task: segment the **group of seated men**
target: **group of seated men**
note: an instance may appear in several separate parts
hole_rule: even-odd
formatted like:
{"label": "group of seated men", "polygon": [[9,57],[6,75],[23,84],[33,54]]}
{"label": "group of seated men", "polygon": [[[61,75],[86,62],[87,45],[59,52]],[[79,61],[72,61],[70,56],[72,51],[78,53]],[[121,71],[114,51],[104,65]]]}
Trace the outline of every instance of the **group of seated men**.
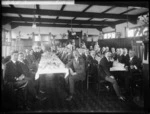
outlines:
{"label": "group of seated men", "polygon": [[[35,88],[35,84],[36,85],[34,80],[35,74],[36,73],[38,64],[40,60],[41,54],[40,50],[39,52],[32,51],[34,50],[32,48],[30,51],[27,49],[26,48],[25,53],[16,51],[12,51],[10,56],[8,56],[2,60],[3,68],[3,86],[5,94],[7,94],[10,99],[11,100],[15,98],[11,97],[16,93],[13,92],[17,89],[24,88],[26,89],[24,89],[27,96],[29,95],[31,100],[31,101],[35,101],[40,99]],[[26,104],[26,108],[29,108],[28,105],[29,104]],[[24,107],[19,107],[22,108]]]}
{"label": "group of seated men", "polygon": [[[70,50],[72,49],[66,48],[62,49],[57,52],[58,57],[63,61],[65,65],[71,69],[70,74],[74,75],[72,76],[67,77],[69,78],[70,90],[70,95],[69,100],[73,98],[74,90],[74,83],[79,80],[84,80],[87,72],[91,74],[89,75],[92,75],[95,81],[98,81],[98,70],[100,70],[101,77],[105,80],[111,83],[112,83],[114,89],[116,93],[120,100],[125,100],[125,99],[121,93],[119,87],[115,78],[110,71],[110,67],[112,67],[112,62],[114,61],[118,61],[119,63],[123,63],[125,68],[129,70],[128,76],[126,76],[125,83],[126,91],[129,92],[129,87],[132,82],[134,79],[133,75],[135,72],[139,72],[141,69],[141,63],[139,59],[135,54],[136,53],[132,50],[128,51],[126,48],[122,49],[123,48],[117,48],[115,52],[115,48],[111,48],[111,50],[110,52],[108,47],[105,48],[105,47],[101,49],[103,50],[92,50],[90,51],[87,49],[86,48],[84,52],[77,51],[78,49],[75,51]],[[96,66],[100,66],[101,70],[97,68],[100,68]],[[77,62],[78,60],[79,57],[79,62]],[[82,73],[82,76],[79,74]],[[75,75],[77,75],[78,76],[73,76]]]}
{"label": "group of seated men", "polygon": [[[97,51],[93,50],[90,51],[86,48],[84,52],[80,53],[79,49],[74,50],[72,51],[71,49],[67,48],[63,48],[57,50],[56,54],[69,70],[70,74],[70,75],[65,79],[69,81],[68,86],[69,84],[69,95],[67,99],[67,100],[71,100],[72,99],[75,92],[74,91],[74,86],[77,81],[86,79],[86,75],[87,71],[96,79],[94,80],[98,80],[98,65],[102,67],[101,73],[101,77],[105,80],[111,83],[112,83],[114,89],[116,93],[116,94],[120,100],[125,100],[125,99],[121,93],[118,85],[117,82],[114,77],[109,70],[112,64],[112,58],[113,60],[117,60],[120,62],[125,64],[125,67],[128,67],[128,69],[131,75],[129,75],[126,82],[128,87],[132,80],[132,73],[137,71],[140,69],[141,65],[138,58],[135,56],[135,52],[131,50],[129,51],[129,55],[126,48],[123,50],[124,49],[118,49],[116,53],[114,48],[112,48],[110,52],[109,49],[103,49],[103,53],[101,50]],[[34,79],[35,73],[37,69],[37,65],[38,65],[40,59],[36,59],[33,53],[35,53],[31,49],[29,53],[26,49],[26,54],[22,53],[18,53],[17,51],[12,51],[10,60],[6,63],[5,62],[4,72],[3,77],[4,75],[4,84],[7,85],[12,88],[19,88],[23,86],[23,85],[27,85],[26,87],[26,91],[34,97],[34,99],[40,99],[37,94],[36,89],[35,91]]]}

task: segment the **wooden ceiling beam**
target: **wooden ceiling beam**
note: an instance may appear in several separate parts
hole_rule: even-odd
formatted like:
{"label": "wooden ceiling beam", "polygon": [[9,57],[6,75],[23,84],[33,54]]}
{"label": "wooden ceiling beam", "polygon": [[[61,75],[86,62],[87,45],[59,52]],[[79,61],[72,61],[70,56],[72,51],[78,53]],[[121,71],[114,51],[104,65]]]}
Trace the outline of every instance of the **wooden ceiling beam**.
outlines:
{"label": "wooden ceiling beam", "polygon": [[[103,25],[101,26],[105,25],[108,26],[113,24],[117,24],[117,22],[124,22],[124,20],[122,20],[114,22],[110,22],[96,21],[89,21],[79,20],[75,20],[71,23],[74,24],[94,24]],[[61,23],[70,23],[70,20],[61,19],[55,20],[57,19],[46,19],[42,18],[39,20],[40,19],[36,19],[36,22],[45,22],[54,23],[52,22]],[[18,17],[4,17],[4,15],[2,20],[8,19],[12,21],[23,21]],[[33,22],[33,18],[29,18],[27,17],[23,19],[27,22]]]}
{"label": "wooden ceiling beam", "polygon": [[15,10],[15,11],[19,16],[22,21],[25,21],[26,24],[26,22],[23,18],[22,16],[17,10],[14,6],[15,5],[11,5],[9,6],[13,9],[11,10]]}
{"label": "wooden ceiling beam", "polygon": [[[65,24],[67,25],[57,24],[37,24],[37,26],[46,27],[57,27],[70,28],[70,25]],[[12,22],[11,25],[12,25],[12,29],[13,29],[19,26],[31,26],[32,28],[32,23],[22,23]],[[89,26],[77,25],[73,25],[73,28],[92,28],[96,29],[98,27],[96,26],[97,27],[93,26]]]}
{"label": "wooden ceiling beam", "polygon": [[144,1],[133,1],[131,0],[130,2],[126,1],[127,2],[123,1],[103,1],[105,2],[99,1],[94,1],[96,2],[90,1],[83,1],[85,2],[81,1],[76,1],[76,4],[87,4],[96,5],[109,6],[124,7],[130,6],[137,7],[143,7],[148,8],[149,7],[148,3],[150,2],[146,1],[142,0]]}
{"label": "wooden ceiling beam", "polygon": [[[41,9],[43,10],[39,10],[38,15],[44,15],[55,16],[59,16],[57,15],[62,16],[73,17],[79,15],[81,16],[79,17],[87,18],[91,17],[98,18],[110,18],[117,19],[126,20],[127,15],[113,14],[107,14],[103,13],[105,14],[101,13],[103,14],[99,13],[95,13],[87,12],[82,13],[82,15],[80,15],[81,12],[65,11],[49,10],[45,10]],[[34,9],[20,8],[14,8],[17,9],[18,13],[22,14],[33,15],[34,15]],[[10,8],[3,7],[3,9],[2,7],[3,13],[16,13],[16,11]],[[128,17],[133,18],[138,17],[135,15],[131,15]]]}
{"label": "wooden ceiling beam", "polygon": [[[60,8],[61,13],[64,9],[66,5],[62,5],[61,10]],[[56,20],[58,20],[59,16],[57,16]]]}
{"label": "wooden ceiling beam", "polygon": [[80,17],[80,15],[81,15],[93,5],[91,5],[87,6],[81,13],[80,11],[80,14],[75,16],[72,20],[74,20],[78,17]]}

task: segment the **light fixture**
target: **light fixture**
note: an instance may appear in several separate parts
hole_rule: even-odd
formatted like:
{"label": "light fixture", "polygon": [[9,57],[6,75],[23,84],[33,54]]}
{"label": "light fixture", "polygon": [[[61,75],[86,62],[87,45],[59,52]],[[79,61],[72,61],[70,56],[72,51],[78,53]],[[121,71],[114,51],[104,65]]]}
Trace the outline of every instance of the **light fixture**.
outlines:
{"label": "light fixture", "polygon": [[[35,29],[37,27],[36,24],[36,20],[35,11],[34,14],[34,19],[32,27],[33,28]],[[35,6],[34,5],[34,7],[35,7]]]}
{"label": "light fixture", "polygon": [[34,22],[32,26],[32,28],[36,28],[36,23]]}
{"label": "light fixture", "polygon": [[76,34],[73,30],[72,25],[72,19],[71,22],[71,33],[74,37]]}

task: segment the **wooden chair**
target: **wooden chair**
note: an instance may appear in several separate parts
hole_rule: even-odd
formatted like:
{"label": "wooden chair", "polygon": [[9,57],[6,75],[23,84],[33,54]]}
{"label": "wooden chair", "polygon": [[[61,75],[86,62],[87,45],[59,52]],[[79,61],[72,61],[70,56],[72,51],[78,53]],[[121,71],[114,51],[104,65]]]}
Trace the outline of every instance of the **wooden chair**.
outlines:
{"label": "wooden chair", "polygon": [[[89,89],[89,85],[92,84],[96,84],[97,86],[98,82],[95,80],[93,79],[98,77],[95,75],[97,77],[93,77],[90,72],[90,67],[88,66],[86,74],[86,89],[88,90]],[[97,64],[97,66],[98,66],[98,65]],[[98,70],[97,69],[97,71],[98,71]],[[97,73],[98,75],[98,72]]]}
{"label": "wooden chair", "polygon": [[[98,97],[100,95],[100,92],[103,92],[107,90],[107,91],[110,91],[111,90],[111,83],[105,80],[101,77],[101,71],[102,71],[102,69],[100,65],[98,65],[98,68],[99,70],[98,70],[98,88],[97,88],[97,91],[98,91]],[[101,87],[103,87],[101,88]],[[102,88],[104,88],[102,89]]]}
{"label": "wooden chair", "polygon": [[19,109],[25,109],[27,105],[27,96],[25,88],[26,87],[28,83],[25,84],[18,88],[15,88],[14,91],[16,102],[16,108]]}

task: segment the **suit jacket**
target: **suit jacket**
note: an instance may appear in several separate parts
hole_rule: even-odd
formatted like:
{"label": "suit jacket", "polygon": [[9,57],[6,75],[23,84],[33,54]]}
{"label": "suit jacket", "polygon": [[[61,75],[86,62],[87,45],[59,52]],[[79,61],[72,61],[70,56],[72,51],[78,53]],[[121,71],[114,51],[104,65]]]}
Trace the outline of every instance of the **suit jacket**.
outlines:
{"label": "suit jacket", "polygon": [[13,95],[14,89],[14,88],[19,87],[25,84],[26,82],[27,84],[27,82],[23,80],[24,81],[17,81],[16,78],[18,78],[22,73],[23,75],[22,69],[20,67],[18,62],[16,62],[16,66],[11,60],[5,64],[3,72],[4,80],[4,86],[5,90],[9,93],[6,93],[11,95],[9,96]]}
{"label": "suit jacket", "polygon": [[100,62],[99,69],[100,67],[99,71],[100,69],[100,76],[105,79],[106,76],[111,76],[110,70],[111,64],[112,66],[111,62],[108,61],[106,57],[103,57]]}
{"label": "suit jacket", "polygon": [[117,54],[116,53],[112,53],[112,58],[115,60],[117,60]]}
{"label": "suit jacket", "polygon": [[67,54],[65,51],[62,55],[61,60],[64,61],[64,59]]}
{"label": "suit jacket", "polygon": [[30,57],[32,55],[28,54],[30,55],[26,55],[25,58],[30,66],[31,63],[32,65],[32,61]]}
{"label": "suit jacket", "polygon": [[73,71],[76,72],[79,77],[81,77],[81,80],[84,80],[85,78],[85,73],[86,75],[85,70],[85,62],[83,58],[81,57],[79,57],[78,60],[80,62],[78,62],[74,59],[73,59],[66,65],[68,68],[72,68]]}
{"label": "suit jacket", "polygon": [[11,60],[5,64],[3,73],[4,79],[4,81],[9,82],[15,82],[16,81],[16,77],[17,78],[22,74],[22,70],[19,65],[18,61],[16,62],[16,66]]}
{"label": "suit jacket", "polygon": [[125,55],[119,55],[117,56],[118,62],[123,63],[123,56]]}
{"label": "suit jacket", "polygon": [[8,63],[6,62],[10,61],[11,57],[10,55],[8,56],[6,56],[2,61],[3,64]]}
{"label": "suit jacket", "polygon": [[87,56],[84,54],[82,54],[82,56],[85,62],[85,68],[87,72],[88,68],[88,64],[90,63],[88,58],[89,58],[90,55],[87,55]]}
{"label": "suit jacket", "polygon": [[90,64],[90,66],[88,70],[89,70],[90,74],[95,75],[97,75],[98,71],[97,69],[98,61],[94,59],[93,58],[92,56],[88,56],[87,61],[88,64]]}
{"label": "suit jacket", "polygon": [[23,63],[19,61],[18,60],[18,65],[19,63],[21,70],[22,68],[23,73],[26,77],[30,77],[31,75],[30,69],[29,68],[26,62],[25,61],[24,59],[24,63]]}
{"label": "suit jacket", "polygon": [[[142,66],[141,67],[141,63],[137,56],[135,56],[132,58],[133,59],[129,61],[129,65],[131,66],[131,65],[135,66],[134,65],[136,66],[138,70],[140,70]],[[129,68],[130,68],[130,67],[129,66]]]}
{"label": "suit jacket", "polygon": [[123,57],[122,63],[126,64],[125,65],[125,66],[129,66],[129,61],[130,59],[128,54],[125,56],[124,54]]}
{"label": "suit jacket", "polygon": [[64,64],[66,64],[70,61],[72,60],[70,59],[74,59],[73,58],[72,54],[66,54],[66,55],[63,60]]}

